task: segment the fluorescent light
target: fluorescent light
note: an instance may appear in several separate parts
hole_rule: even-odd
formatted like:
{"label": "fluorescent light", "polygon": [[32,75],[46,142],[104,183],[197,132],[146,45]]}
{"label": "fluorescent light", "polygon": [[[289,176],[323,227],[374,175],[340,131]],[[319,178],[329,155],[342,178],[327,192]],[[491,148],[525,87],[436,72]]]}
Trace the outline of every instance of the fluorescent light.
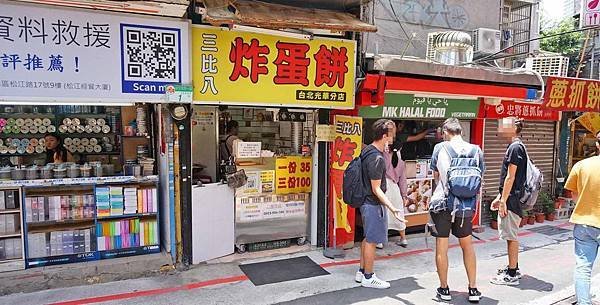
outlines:
{"label": "fluorescent light", "polygon": [[265,34],[271,35],[280,36],[304,40],[311,40],[312,36],[307,34],[303,34],[287,32],[262,28],[252,27],[233,24],[232,29],[240,31]]}

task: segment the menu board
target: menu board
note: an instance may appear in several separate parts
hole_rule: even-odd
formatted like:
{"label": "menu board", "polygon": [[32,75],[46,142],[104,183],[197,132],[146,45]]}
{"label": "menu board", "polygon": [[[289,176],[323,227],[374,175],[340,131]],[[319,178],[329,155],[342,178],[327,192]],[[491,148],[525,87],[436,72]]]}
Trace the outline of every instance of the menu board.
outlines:
{"label": "menu board", "polygon": [[417,213],[428,212],[429,206],[430,201],[433,193],[433,179],[427,178],[421,179],[408,179],[407,184],[408,188],[407,193],[408,200],[404,204],[405,210],[405,214],[410,214]]}
{"label": "menu board", "polygon": [[276,194],[287,194],[306,193],[311,192],[312,186],[312,157],[294,156],[290,156],[288,157],[280,157],[276,159],[276,178],[277,182],[276,189]]}
{"label": "menu board", "polygon": [[248,142],[238,141],[237,143],[237,147],[236,154],[237,158],[260,158],[261,154],[261,150],[262,144],[261,142]]}

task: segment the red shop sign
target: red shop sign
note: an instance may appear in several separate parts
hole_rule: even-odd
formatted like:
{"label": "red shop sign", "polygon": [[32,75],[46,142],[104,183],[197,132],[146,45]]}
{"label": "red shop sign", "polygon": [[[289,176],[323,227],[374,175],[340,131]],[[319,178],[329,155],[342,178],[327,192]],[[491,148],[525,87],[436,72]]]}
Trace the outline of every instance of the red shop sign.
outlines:
{"label": "red shop sign", "polygon": [[548,76],[544,98],[544,106],[555,111],[573,111],[596,112],[600,112],[600,81],[584,79],[549,77]]}
{"label": "red shop sign", "polygon": [[509,117],[517,117],[529,120],[534,120],[559,121],[559,111],[549,109],[539,104],[519,102],[509,101],[502,101],[502,104],[496,106],[490,105],[485,106],[485,118],[499,119]]}

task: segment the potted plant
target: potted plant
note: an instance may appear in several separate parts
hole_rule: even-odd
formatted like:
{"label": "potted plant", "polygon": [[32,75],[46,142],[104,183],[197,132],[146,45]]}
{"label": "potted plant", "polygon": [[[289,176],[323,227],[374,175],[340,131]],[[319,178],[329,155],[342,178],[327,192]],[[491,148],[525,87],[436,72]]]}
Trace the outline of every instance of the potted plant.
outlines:
{"label": "potted plant", "polygon": [[532,213],[528,212],[527,215],[528,215],[527,222],[528,225],[534,225],[536,220],[534,213]]}
{"label": "potted plant", "polygon": [[545,215],[545,219],[550,221],[554,221],[555,219],[555,210],[556,210],[554,201],[550,193],[546,192],[541,192],[539,195],[537,203],[541,206],[542,210]]}
{"label": "potted plant", "polygon": [[535,214],[535,222],[539,223],[543,223],[545,219],[545,215],[543,211],[543,207],[538,207],[535,211],[534,216]]}
{"label": "potted plant", "polygon": [[498,215],[498,211],[496,210],[490,210],[490,218],[491,222],[490,223],[490,227],[495,230],[499,229],[498,228],[498,221],[497,223]]}
{"label": "potted plant", "polygon": [[527,223],[529,218],[529,213],[527,211],[523,211],[523,217],[521,218],[520,227],[524,227]]}

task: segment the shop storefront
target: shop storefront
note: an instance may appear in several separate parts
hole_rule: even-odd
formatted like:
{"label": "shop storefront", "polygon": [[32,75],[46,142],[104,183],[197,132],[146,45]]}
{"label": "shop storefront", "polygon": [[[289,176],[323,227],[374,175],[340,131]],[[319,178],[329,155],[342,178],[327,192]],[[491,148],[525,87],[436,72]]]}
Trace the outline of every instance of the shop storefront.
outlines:
{"label": "shop storefront", "polygon": [[[325,38],[256,29],[243,31],[196,25],[193,29],[193,71],[195,88],[192,121],[192,162],[193,166],[192,215],[193,264],[236,252],[254,251],[286,246],[292,243],[302,244],[308,240],[316,245],[318,164],[318,150],[315,135],[319,112],[328,109],[350,109],[354,107],[355,55],[356,42],[349,40]],[[231,172],[236,172],[247,179],[239,185],[232,185]],[[230,185],[221,182],[225,177]]]}
{"label": "shop storefront", "polygon": [[[75,9],[58,9],[44,6],[2,4],[4,25],[8,26],[0,51],[2,61],[0,81],[0,252],[0,271],[128,256],[172,250],[170,239],[174,228],[168,182],[161,178],[168,163],[168,153],[162,144],[169,138],[162,126],[165,89],[171,83],[190,83],[188,23],[176,20],[135,17],[119,14],[107,14]],[[19,33],[19,24],[30,27]]]}
{"label": "shop storefront", "polygon": [[[400,133],[403,137],[421,135],[413,142],[408,142],[401,146],[401,154],[406,163],[407,195],[408,199],[404,207],[409,227],[422,227],[428,220],[428,206],[434,185],[432,172],[428,169],[434,145],[442,140],[441,125],[446,118],[453,117],[458,118],[463,126],[464,139],[482,147],[484,136],[484,108],[486,99],[526,99],[536,91],[525,87],[499,85],[470,81],[446,80],[440,76],[436,79],[423,79],[391,75],[381,72],[377,74],[368,74],[361,86],[357,98],[357,107],[352,111],[342,113],[361,119],[364,126],[358,147],[371,143],[370,127],[374,121],[380,118],[388,118],[402,125],[403,129]],[[340,174],[335,173],[336,169],[333,165],[331,172],[332,205],[343,214],[336,213],[335,230],[331,235],[336,237],[335,244],[339,247],[349,248],[353,246],[355,237],[356,212],[343,203],[341,192],[341,179],[332,179],[343,174],[343,168],[339,168]],[[388,68],[399,67],[399,71],[385,71],[389,74],[401,72],[404,66],[397,59],[383,57],[375,61],[374,66],[378,67],[385,63]],[[482,224],[480,201],[472,222],[476,226]],[[427,63],[411,62],[414,66],[423,65],[424,71],[435,71],[437,65]],[[344,141],[333,145],[332,158],[345,147]],[[328,241],[333,244],[333,237]],[[440,66],[445,69],[449,66]]]}
{"label": "shop storefront", "polygon": [[557,175],[560,181],[558,190],[562,189],[562,183],[570,170],[575,163],[586,158],[596,154],[595,143],[595,134],[600,128],[600,82],[595,80],[587,79],[581,79],[549,77],[547,80],[546,93],[544,101],[544,107],[550,111],[558,112],[562,112],[562,121],[560,127],[560,142],[559,167],[560,171]]}
{"label": "shop storefront", "polygon": [[[484,203],[490,203],[498,194],[500,178],[501,165],[511,139],[502,136],[499,132],[499,128],[503,120],[517,117],[525,120],[524,129],[520,138],[526,146],[528,154],[544,176],[543,190],[547,192],[553,192],[555,183],[555,169],[557,165],[556,159],[558,146],[557,137],[557,128],[560,117],[559,112],[548,109],[539,104],[509,101],[503,101],[497,106],[485,105],[485,121],[483,145],[486,161],[486,171],[484,175],[483,197]],[[484,224],[489,222],[488,210],[484,208],[482,220]]]}

